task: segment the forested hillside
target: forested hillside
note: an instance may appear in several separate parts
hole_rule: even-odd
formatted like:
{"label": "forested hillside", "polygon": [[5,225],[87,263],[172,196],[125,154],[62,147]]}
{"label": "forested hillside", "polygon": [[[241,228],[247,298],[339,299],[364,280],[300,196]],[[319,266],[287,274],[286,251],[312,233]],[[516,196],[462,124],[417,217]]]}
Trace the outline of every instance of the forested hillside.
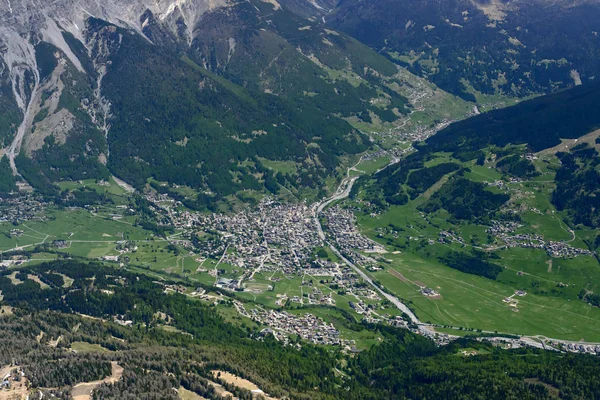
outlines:
{"label": "forested hillside", "polygon": [[[504,351],[471,340],[462,340],[440,349],[429,340],[395,328],[372,325],[364,326],[382,335],[384,342],[357,356],[348,357],[333,349],[318,348],[303,342],[300,350],[269,339],[256,340],[256,331],[237,328],[222,320],[212,308],[178,294],[163,294],[161,285],[146,277],[93,264],[86,264],[75,261],[59,261],[11,272],[3,272],[0,281],[5,303],[14,307],[1,317],[3,334],[0,341],[3,363],[17,362],[34,389],[66,398],[74,384],[103,378],[111,373],[111,362],[122,369],[122,380],[114,384],[104,383],[94,392],[94,398],[173,398],[173,389],[185,388],[207,398],[216,398],[212,381],[219,379],[209,372],[215,369],[228,370],[258,383],[272,396],[289,396],[294,399],[319,399],[460,398],[507,398],[548,399],[559,395],[564,398],[592,398],[599,389],[594,376],[600,372],[600,361],[595,357],[528,350]],[[116,317],[133,320],[133,327],[123,327],[108,321]],[[192,335],[168,332],[158,327],[167,322],[181,331]],[[250,398],[248,391],[230,386],[225,386],[242,398]],[[88,349],[83,353],[69,351],[71,347]],[[465,348],[478,355],[460,355]],[[36,357],[31,357],[31,348],[36,350]],[[82,319],[81,314],[95,317]]]}
{"label": "forested hillside", "polygon": [[[206,188],[222,196],[244,189],[258,189],[262,186],[255,177],[256,171],[252,165],[246,166],[243,162],[257,156],[274,160],[302,161],[308,158],[313,166],[309,173],[317,179],[330,173],[338,163],[337,157],[342,154],[359,152],[365,149],[365,138],[343,120],[331,117],[313,107],[300,109],[274,96],[250,91],[227,81],[217,78],[191,62],[180,59],[178,55],[153,46],[137,35],[121,31],[114,32],[100,21],[96,21],[96,29],[105,33],[107,41],[122,39],[117,50],[111,56],[111,65],[104,80],[104,90],[107,97],[111,98],[114,116],[108,139],[111,152],[108,166],[116,175],[141,188],[149,177],[194,188]],[[327,121],[327,130],[321,130],[320,121]],[[149,92],[160,95],[148,96]]]}
{"label": "forested hillside", "polygon": [[[397,65],[348,35],[329,29],[305,13],[322,5],[289,2],[289,7],[259,0],[206,9],[194,31],[186,31],[184,21],[176,27],[149,9],[139,16],[140,28],[120,20],[109,21],[86,16],[81,31],[56,25],[53,38],[38,37],[30,42],[32,59],[20,64],[28,81],[17,81],[3,69],[0,78],[1,106],[5,111],[0,126],[8,147],[20,123],[24,140],[17,141],[14,157],[20,173],[34,188],[54,196],[57,182],[93,178],[106,180],[111,173],[139,189],[151,181],[187,187],[200,192],[213,203],[232,194],[246,190],[277,193],[281,185],[298,192],[309,187],[313,193],[324,194],[326,179],[333,176],[343,157],[362,152],[370,146],[368,139],[349,123],[390,127],[410,111],[407,98],[400,94]],[[12,92],[11,85],[21,88],[29,112],[22,117],[13,105],[18,92]],[[262,164],[264,160],[292,165],[292,170],[275,180],[276,170]],[[32,29],[41,29],[46,25],[32,21]]]}
{"label": "forested hillside", "polygon": [[451,151],[460,156],[473,160],[475,152],[491,145],[501,147],[511,144],[515,145],[526,144],[530,150],[536,152],[560,144],[560,139],[574,139],[591,132],[600,127],[600,115],[597,111],[600,107],[600,85],[591,83],[558,93],[529,100],[514,106],[485,113],[453,124],[427,140],[427,146],[423,148],[425,152]]}
{"label": "forested hillside", "polygon": [[[347,117],[370,111],[389,123],[407,112],[404,105],[408,101],[391,88],[397,69],[393,63],[356,40],[344,34],[324,28],[320,22],[304,19],[283,8],[261,1],[236,4],[232,9],[220,9],[205,15],[189,52],[191,58],[208,69],[227,78],[240,85],[284,97],[301,108],[316,107],[327,113],[334,113]],[[223,41],[223,31],[228,39]]]}
{"label": "forested hillside", "polygon": [[559,153],[558,156],[562,164],[556,175],[557,186],[552,196],[552,200],[558,209],[567,211],[574,224],[582,224],[596,229],[600,227],[600,156],[597,149],[586,144],[581,144],[567,153]]}
{"label": "forested hillside", "polygon": [[596,1],[551,1],[483,1],[455,0],[449,1],[423,0],[343,0],[327,19],[329,25],[345,32],[378,50],[412,71],[427,77],[444,89],[467,99],[475,100],[471,88],[481,93],[521,97],[536,93],[544,93],[592,80],[599,74],[598,51],[600,41],[595,27],[600,14],[600,7]]}

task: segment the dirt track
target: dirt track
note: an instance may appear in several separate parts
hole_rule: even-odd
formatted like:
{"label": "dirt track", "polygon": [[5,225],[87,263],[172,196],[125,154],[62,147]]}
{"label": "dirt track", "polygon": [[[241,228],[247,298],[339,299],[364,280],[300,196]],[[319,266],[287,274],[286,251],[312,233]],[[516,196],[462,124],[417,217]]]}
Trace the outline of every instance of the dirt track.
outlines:
{"label": "dirt track", "polygon": [[399,279],[403,282],[409,282],[407,278],[405,278],[402,274],[397,271],[393,269],[388,269],[388,272],[395,277]]}
{"label": "dirt track", "polygon": [[123,368],[115,362],[111,362],[112,368],[112,372],[110,376],[102,380],[90,382],[80,383],[75,385],[72,390],[72,395],[74,400],[91,400],[91,394],[94,389],[98,386],[103,383],[114,383],[120,380],[123,374]]}

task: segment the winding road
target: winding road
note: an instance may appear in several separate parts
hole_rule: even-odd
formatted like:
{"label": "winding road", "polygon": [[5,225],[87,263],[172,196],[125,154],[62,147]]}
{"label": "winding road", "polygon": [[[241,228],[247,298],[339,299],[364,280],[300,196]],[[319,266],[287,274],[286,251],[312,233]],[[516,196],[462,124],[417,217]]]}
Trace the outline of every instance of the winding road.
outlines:
{"label": "winding road", "polygon": [[316,204],[313,208],[313,217],[318,230],[319,237],[328,244],[330,248],[345,264],[351,268],[380,294],[400,310],[408,316],[413,324],[419,325],[419,329],[429,331],[427,327],[421,323],[414,313],[403,303],[395,296],[382,290],[362,269],[343,256],[339,250],[331,243],[327,241],[321,224],[319,218],[320,213],[328,206],[334,202],[348,197],[355,182],[358,178],[357,176],[351,177],[349,172],[356,167],[358,163],[353,167],[348,168],[347,177],[342,180],[335,193],[330,197]]}

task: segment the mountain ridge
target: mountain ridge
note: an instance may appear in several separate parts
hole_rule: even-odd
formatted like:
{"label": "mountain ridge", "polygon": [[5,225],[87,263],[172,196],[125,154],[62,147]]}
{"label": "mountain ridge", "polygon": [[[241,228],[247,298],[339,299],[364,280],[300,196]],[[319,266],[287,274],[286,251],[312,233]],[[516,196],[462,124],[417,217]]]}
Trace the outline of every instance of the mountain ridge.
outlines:
{"label": "mountain ridge", "polygon": [[591,81],[600,73],[597,50],[600,42],[595,26],[600,13],[600,4],[597,0],[571,1],[482,1],[462,0],[448,1],[426,0],[411,1],[388,0],[380,2],[345,0],[340,2],[327,18],[328,25],[349,34],[417,74],[426,77],[444,89],[469,100],[475,100],[474,92],[521,97],[545,93]]}
{"label": "mountain ridge", "polygon": [[[364,105],[372,96],[392,99],[389,106],[371,108],[376,112],[386,112],[387,118],[398,119],[404,111],[405,99],[393,91],[381,94],[366,87],[383,84],[365,81],[356,88],[341,81],[338,89],[328,82],[324,68],[304,54],[281,34],[280,29],[262,20],[274,16],[294,21],[296,32],[311,22],[282,9],[278,2],[235,3],[194,1],[160,2],[129,1],[120,9],[112,1],[101,6],[93,2],[67,1],[41,5],[39,9],[15,8],[7,12],[11,18],[0,27],[2,58],[7,84],[3,86],[3,91],[14,95],[1,100],[13,111],[7,122],[11,127],[5,135],[5,154],[9,157],[14,174],[22,167],[27,171],[26,180],[50,188],[56,179],[82,179],[82,174],[101,178],[106,176],[105,164],[117,175],[134,179],[139,189],[143,184],[142,179],[162,174],[156,165],[150,173],[138,174],[131,172],[146,169],[143,158],[125,162],[132,171],[120,172],[111,159],[123,149],[111,153],[112,139],[119,140],[119,135],[109,135],[111,128],[118,125],[119,106],[115,108],[130,93],[120,92],[121,98],[106,96],[104,81],[114,68],[116,55],[125,37],[138,37],[135,47],[121,57],[137,57],[144,48],[160,52],[153,65],[169,60],[178,66],[180,56],[188,54],[199,64],[246,87],[246,94],[234,101],[245,101],[250,98],[270,105],[263,119],[270,119],[273,126],[278,126],[280,115],[278,109],[297,107],[300,113],[310,113],[311,118],[297,119],[296,127],[306,131],[320,125],[334,133],[318,134],[324,142],[317,144],[308,137],[303,138],[301,146],[309,146],[306,151],[298,147],[286,157],[299,158],[304,168],[297,178],[289,178],[290,185],[298,179],[301,186],[318,186],[322,178],[332,172],[342,151],[365,150],[354,129],[339,117],[362,113]],[[258,77],[246,74],[244,80],[201,58],[217,49],[217,42],[204,46],[203,51],[193,50],[195,41],[203,32],[198,23],[200,18],[209,25],[211,16],[219,14],[238,16],[214,26],[218,29],[235,24],[241,17],[256,26],[258,47],[281,46],[286,52],[284,69],[299,64],[312,69],[313,77],[299,69],[312,83],[307,87],[310,93],[299,94],[299,85],[273,94],[266,85],[279,86],[287,76],[274,70]],[[256,57],[250,41],[246,59],[240,55],[245,31],[239,31],[229,39],[227,62],[233,57],[242,67]],[[238,138],[229,145],[230,149],[247,147],[252,140],[265,142],[273,128],[261,127],[250,128],[251,132],[264,132],[253,138],[242,137],[250,132],[236,132]],[[359,59],[368,64],[372,51],[346,36],[337,46],[330,42],[319,45],[326,50],[351,42],[356,54],[363,52]],[[231,164],[232,178],[222,177],[223,187],[236,187],[236,174],[248,175],[249,182],[257,180],[253,165],[250,170]],[[83,125],[89,133],[84,145],[75,145],[69,134],[74,125]],[[358,147],[347,146],[338,140],[335,148],[328,144],[328,136],[350,135],[358,139]],[[193,65],[187,65],[183,73],[204,80],[213,78],[197,71]],[[74,162],[67,152],[87,147],[80,161]],[[148,75],[146,81],[158,84],[171,73],[165,68],[162,77]],[[168,91],[165,85],[161,90],[146,91],[147,96],[158,96],[150,104]],[[340,47],[330,60],[341,59],[348,53]],[[173,182],[188,174],[193,176],[195,171],[189,171],[166,181]],[[184,118],[193,119],[201,107],[190,111]],[[395,72],[394,65],[381,58],[389,72]],[[66,81],[61,77],[67,72],[78,79]],[[106,28],[96,29],[97,21],[109,24]],[[322,41],[322,31],[309,40]],[[176,158],[177,149],[169,149],[169,157]],[[259,173],[258,181],[263,181],[270,174]],[[73,162],[58,161],[57,153]],[[156,135],[155,140],[164,141],[168,137]],[[333,97],[344,96],[347,100],[340,102]],[[98,131],[104,134],[106,143],[102,143]],[[76,168],[81,162],[91,168]],[[279,143],[294,139],[292,134]],[[321,153],[317,160],[310,154]],[[195,156],[200,166],[202,156]],[[229,188],[218,195],[228,195]],[[142,103],[136,112],[143,113]],[[307,2],[311,8],[319,3]],[[205,179],[194,179],[197,185]],[[214,192],[216,187],[203,187]],[[226,140],[227,134],[216,139]],[[92,18],[95,13],[104,18]],[[173,98],[174,104],[183,99]],[[20,114],[21,124],[15,122]],[[347,68],[342,61],[340,68]]]}

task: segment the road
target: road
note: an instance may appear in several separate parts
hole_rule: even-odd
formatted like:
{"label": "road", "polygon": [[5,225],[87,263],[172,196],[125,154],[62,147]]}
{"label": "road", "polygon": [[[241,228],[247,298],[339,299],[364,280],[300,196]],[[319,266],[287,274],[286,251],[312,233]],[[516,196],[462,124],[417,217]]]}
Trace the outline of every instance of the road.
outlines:
{"label": "road", "polygon": [[[355,169],[358,163],[355,166],[348,168],[347,177],[343,179],[336,191],[331,197],[325,199],[313,206],[313,215],[318,231],[319,236],[328,245],[335,255],[341,259],[347,266],[351,268],[371,286],[377,292],[410,318],[411,322],[416,325],[421,333],[430,335],[436,331],[431,325],[421,322],[411,310],[395,296],[382,290],[364,270],[357,266],[341,254],[341,252],[331,243],[327,241],[321,224],[319,218],[320,213],[333,202],[341,200],[349,196],[353,186],[358,177],[350,177],[350,171]],[[557,350],[551,346],[546,345],[535,338],[528,336],[521,336],[520,342],[531,347],[549,350]],[[567,343],[575,343],[568,341],[562,341],[551,339],[558,342]],[[493,336],[488,339],[494,339]]]}
{"label": "road", "polygon": [[339,200],[343,199],[349,196],[351,190],[354,183],[359,177],[349,177],[344,178],[341,183],[337,189],[335,194],[319,203],[316,204],[313,208],[313,214],[316,226],[317,226],[319,236],[321,240],[325,240],[325,236],[319,219],[319,214],[328,206],[332,203]]}
{"label": "road", "polygon": [[[396,297],[382,290],[364,271],[342,255],[340,251],[332,244],[327,242],[332,251],[347,265],[351,268],[379,293],[409,317],[412,323],[420,326],[420,329],[426,329],[411,310]],[[319,236],[324,242],[326,240],[319,218],[320,213],[328,206],[335,201],[341,200],[349,196],[353,186],[358,177],[351,177],[350,173],[356,166],[348,168],[347,177],[343,179],[336,191],[332,196],[316,204],[313,208],[313,215],[318,231]]]}
{"label": "road", "polygon": [[365,272],[342,255],[333,245],[329,243],[329,246],[336,256],[337,256],[356,272],[360,276],[368,283],[379,293],[385,298],[393,304],[400,310],[408,316],[413,324],[421,325],[421,323],[411,310],[396,297],[384,291],[378,286],[374,282]]}

